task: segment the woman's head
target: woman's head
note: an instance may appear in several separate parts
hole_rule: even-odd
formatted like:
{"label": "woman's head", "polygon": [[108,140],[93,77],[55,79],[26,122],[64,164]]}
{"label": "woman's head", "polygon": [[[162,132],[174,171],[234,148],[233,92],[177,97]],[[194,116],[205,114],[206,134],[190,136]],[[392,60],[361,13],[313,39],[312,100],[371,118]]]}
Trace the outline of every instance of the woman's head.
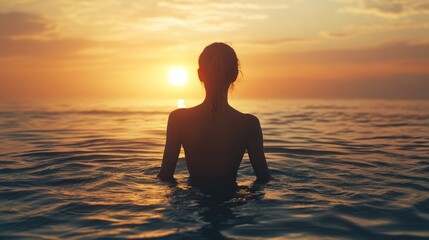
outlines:
{"label": "woman's head", "polygon": [[234,83],[237,78],[239,70],[239,64],[237,56],[234,50],[228,45],[224,43],[215,42],[209,45],[202,52],[199,57],[199,67],[198,72],[200,80],[204,85],[208,93],[216,94],[220,94],[220,92],[228,89],[230,85]]}

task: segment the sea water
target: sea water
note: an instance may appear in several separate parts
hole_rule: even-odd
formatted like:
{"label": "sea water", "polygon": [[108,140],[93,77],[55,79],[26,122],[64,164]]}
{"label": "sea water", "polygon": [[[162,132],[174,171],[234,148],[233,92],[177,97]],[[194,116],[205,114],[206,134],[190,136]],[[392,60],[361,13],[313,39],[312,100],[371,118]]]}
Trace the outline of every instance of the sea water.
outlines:
{"label": "sea water", "polygon": [[[187,180],[188,174],[182,153],[178,162],[175,176],[178,181],[177,185],[160,182],[157,178],[165,140],[165,128],[169,112],[175,109],[176,101],[51,101],[41,102],[2,102],[0,108],[0,239],[54,239],[58,238],[91,239],[155,238],[160,239],[404,239],[429,239],[429,101],[341,101],[253,100],[232,102],[237,109],[256,115],[262,124],[266,154],[270,170],[275,180],[265,185],[254,184],[254,174],[246,154],[238,173],[239,192],[227,197],[214,197],[188,185]],[[185,100],[186,105],[196,104]]]}

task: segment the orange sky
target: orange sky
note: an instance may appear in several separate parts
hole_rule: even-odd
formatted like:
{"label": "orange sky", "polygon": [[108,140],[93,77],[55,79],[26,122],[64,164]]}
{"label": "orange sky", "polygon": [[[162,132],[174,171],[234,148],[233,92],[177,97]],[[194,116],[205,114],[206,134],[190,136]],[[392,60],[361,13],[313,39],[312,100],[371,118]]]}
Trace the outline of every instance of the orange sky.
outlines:
{"label": "orange sky", "polygon": [[[191,0],[141,1],[125,0],[121,1],[51,0],[13,0],[0,2],[0,99],[67,98],[189,98],[202,96],[202,88],[197,78],[196,72],[198,55],[206,45],[217,40],[230,43],[236,50],[240,59],[243,73],[232,95],[237,98],[429,98],[429,3],[425,0],[311,0],[219,1]],[[178,88],[168,83],[168,68],[179,65],[189,70],[190,78],[187,85]]]}

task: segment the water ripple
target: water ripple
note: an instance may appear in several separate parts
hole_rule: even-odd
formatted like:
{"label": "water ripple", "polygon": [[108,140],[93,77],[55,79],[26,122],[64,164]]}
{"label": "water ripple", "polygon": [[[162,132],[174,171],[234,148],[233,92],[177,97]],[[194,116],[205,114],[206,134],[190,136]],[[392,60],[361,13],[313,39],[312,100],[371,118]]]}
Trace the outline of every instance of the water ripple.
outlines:
{"label": "water ripple", "polygon": [[0,109],[0,226],[0,239],[52,239],[61,238],[114,239],[137,238],[182,239],[307,239],[429,239],[429,233],[429,102],[400,102],[267,101],[263,102],[242,102],[239,109],[258,115],[264,129],[265,149],[271,172],[275,179],[266,185],[255,184],[253,169],[246,155],[238,172],[239,191],[226,195],[211,195],[187,185],[188,174],[183,153],[178,160],[176,171],[177,184],[162,183],[156,178],[163,152],[166,121],[171,108],[162,106],[133,107],[113,105],[87,105],[71,104],[58,107],[51,105],[30,106],[22,105]]}

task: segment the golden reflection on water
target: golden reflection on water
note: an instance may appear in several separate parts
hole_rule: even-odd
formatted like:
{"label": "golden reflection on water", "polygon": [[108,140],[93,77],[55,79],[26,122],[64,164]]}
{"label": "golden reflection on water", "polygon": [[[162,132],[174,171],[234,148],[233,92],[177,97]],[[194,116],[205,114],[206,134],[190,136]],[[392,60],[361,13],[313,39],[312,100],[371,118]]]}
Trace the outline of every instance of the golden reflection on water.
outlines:
{"label": "golden reflection on water", "polygon": [[184,100],[182,99],[178,99],[177,102],[177,107],[180,108],[186,108],[186,105]]}
{"label": "golden reflection on water", "polygon": [[131,238],[156,238],[165,237],[179,232],[175,229],[173,230],[165,229],[163,230],[146,231],[142,233],[141,233],[131,236]]}
{"label": "golden reflection on water", "polygon": [[[0,220],[3,226],[17,226],[10,234],[32,238],[49,238],[49,234],[68,232],[74,236],[86,238],[117,236],[121,238],[133,238],[179,236],[198,236],[212,234],[234,238],[247,233],[247,229],[273,229],[272,239],[297,238],[310,240],[313,233],[322,236],[337,236],[336,225],[344,234],[349,226],[358,226],[386,238],[392,234],[427,237],[428,233],[419,223],[427,201],[423,193],[427,188],[426,168],[422,165],[427,153],[428,104],[383,102],[379,104],[355,102],[263,102],[251,101],[237,102],[238,109],[258,116],[263,127],[267,158],[277,180],[260,189],[252,186],[254,175],[247,156],[243,161],[238,176],[239,191],[230,199],[212,199],[187,184],[188,174],[182,149],[176,169],[177,186],[160,183],[156,177],[162,156],[168,114],[177,107],[194,106],[197,100],[169,99],[164,101],[73,103],[69,105],[39,104],[0,107],[0,132],[3,149],[0,149],[2,169],[0,176],[8,195],[0,201]],[[317,226],[317,231],[303,234],[299,223]],[[406,209],[413,209],[407,219],[401,220],[400,216]],[[410,223],[417,227],[404,229],[399,226]],[[322,216],[325,220],[322,225],[317,225]],[[286,224],[289,230],[283,230]]]}

